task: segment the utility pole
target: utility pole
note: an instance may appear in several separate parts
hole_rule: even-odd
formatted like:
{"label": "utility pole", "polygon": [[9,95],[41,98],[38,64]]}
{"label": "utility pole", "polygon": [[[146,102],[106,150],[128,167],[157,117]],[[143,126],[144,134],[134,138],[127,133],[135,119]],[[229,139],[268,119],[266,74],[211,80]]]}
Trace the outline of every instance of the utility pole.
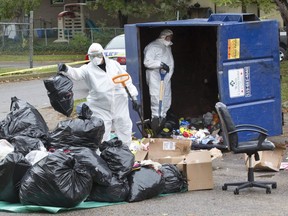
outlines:
{"label": "utility pole", "polygon": [[33,27],[33,11],[30,11],[29,24],[29,58],[30,68],[33,68],[33,34],[34,36],[33,32],[34,34]]}

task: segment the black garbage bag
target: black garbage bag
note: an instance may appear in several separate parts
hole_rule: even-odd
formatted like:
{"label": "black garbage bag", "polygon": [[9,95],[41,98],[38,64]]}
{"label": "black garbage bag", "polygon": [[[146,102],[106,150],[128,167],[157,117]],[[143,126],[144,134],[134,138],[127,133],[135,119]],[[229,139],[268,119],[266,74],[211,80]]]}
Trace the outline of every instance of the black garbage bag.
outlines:
{"label": "black garbage bag", "polygon": [[25,156],[30,152],[33,150],[46,150],[44,145],[41,139],[32,137],[19,135],[20,136],[15,136],[10,139],[10,143],[14,146],[14,151],[17,152],[21,153]]}
{"label": "black garbage bag", "polygon": [[58,74],[56,75],[51,77],[47,79],[43,80],[50,102],[51,106],[57,111],[63,114],[68,117],[70,116],[73,110],[74,102],[74,97],[72,89],[73,87],[73,83],[71,79],[70,79],[66,76],[62,74]]}
{"label": "black garbage bag", "polygon": [[163,192],[165,186],[164,179],[161,173],[157,172],[152,168],[143,166],[140,170],[135,170],[130,174],[127,177],[130,189],[129,194],[126,201],[131,202],[135,202],[140,201],[151,198],[157,196]]}
{"label": "black garbage bag", "polygon": [[117,177],[113,176],[110,182],[111,182],[109,186],[97,185],[99,184],[93,184],[93,186],[89,196],[88,197],[86,201],[90,201],[107,202],[119,202],[124,201],[126,200],[129,193],[129,187],[127,179],[121,180],[120,181]]}
{"label": "black garbage bag", "polygon": [[113,174],[117,175],[120,179],[126,177],[132,170],[135,161],[135,157],[133,153],[130,150],[128,146],[121,143],[123,142],[116,137],[108,141],[104,141],[99,147],[99,148],[101,152],[100,156],[106,161],[110,169],[111,171],[112,169]]}
{"label": "black garbage bag", "polygon": [[26,160],[24,156],[20,153],[10,152],[4,159],[0,161],[0,200],[3,201],[15,203],[19,202],[19,194],[20,184],[21,180],[27,171],[32,165]]}
{"label": "black garbage bag", "polygon": [[172,164],[163,164],[161,168],[161,173],[162,171],[163,175],[165,186],[163,193],[170,193],[187,191],[188,187],[187,181],[186,180],[183,176],[179,170],[176,165]]}
{"label": "black garbage bag", "polygon": [[35,205],[54,206],[70,208],[79,204],[87,198],[92,187],[92,177],[83,165],[79,164],[76,159],[60,151],[50,154],[31,167],[22,180],[19,194],[21,203],[25,205]]}
{"label": "black garbage bag", "polygon": [[79,104],[76,107],[76,112],[78,116],[78,118],[83,119],[90,119],[92,117],[93,113],[89,107],[85,102],[83,102]]}
{"label": "black garbage bag", "polygon": [[27,136],[41,139],[41,141],[45,144],[47,140],[48,134],[48,127],[43,117],[35,107],[28,103],[16,97],[12,97],[11,102],[10,113],[8,113],[6,117],[0,124],[0,138],[10,141],[10,138],[19,135]]}
{"label": "black garbage bag", "polygon": [[95,183],[106,186],[110,185],[110,183],[112,176],[112,172],[109,168],[106,162],[94,151],[89,148],[83,147],[69,147],[64,150],[68,155],[69,155],[73,156],[80,164],[84,166],[89,170],[94,182]]}
{"label": "black garbage bag", "polygon": [[70,119],[59,122],[55,129],[48,134],[50,134],[49,139],[48,149],[52,148],[56,149],[61,148],[65,148],[69,146],[83,147],[87,147],[96,150],[101,143],[105,130],[105,128],[103,120],[92,115],[91,119],[80,119],[78,118],[74,119]]}

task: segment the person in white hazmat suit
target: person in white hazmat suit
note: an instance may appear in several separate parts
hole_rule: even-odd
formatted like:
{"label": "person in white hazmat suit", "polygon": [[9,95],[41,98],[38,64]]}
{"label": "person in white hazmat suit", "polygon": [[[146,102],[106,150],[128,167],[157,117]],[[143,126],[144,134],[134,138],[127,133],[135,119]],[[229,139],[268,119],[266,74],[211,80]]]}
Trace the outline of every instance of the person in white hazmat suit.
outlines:
{"label": "person in white hazmat suit", "polygon": [[159,120],[159,110],[160,88],[160,83],[161,79],[160,74],[160,69],[166,70],[166,74],[164,78],[164,93],[162,103],[161,118],[165,118],[168,110],[170,109],[171,103],[171,78],[173,74],[174,70],[174,61],[171,49],[172,43],[173,32],[169,29],[164,29],[160,34],[158,38],[147,45],[144,50],[144,64],[146,68],[146,81],[149,88],[150,100],[151,104],[151,108],[152,128]]}
{"label": "person in white hazmat suit", "polygon": [[[132,139],[132,122],[129,114],[128,95],[121,83],[115,84],[112,79],[115,76],[121,74],[128,74],[120,65],[117,61],[105,57],[102,46],[98,43],[93,43],[88,50],[88,54],[90,62],[78,68],[71,67],[62,63],[58,64],[58,70],[64,72],[63,74],[74,80],[84,80],[89,88],[89,93],[87,97],[87,104],[95,116],[102,119],[104,122],[105,128],[105,132],[103,137],[103,141],[108,141],[111,137],[111,129],[113,128],[119,140],[120,140],[129,147]],[[131,77],[125,82],[125,83],[134,100],[137,101],[138,92],[135,86],[133,85]],[[133,109],[135,110],[139,109],[139,103],[133,104]]]}

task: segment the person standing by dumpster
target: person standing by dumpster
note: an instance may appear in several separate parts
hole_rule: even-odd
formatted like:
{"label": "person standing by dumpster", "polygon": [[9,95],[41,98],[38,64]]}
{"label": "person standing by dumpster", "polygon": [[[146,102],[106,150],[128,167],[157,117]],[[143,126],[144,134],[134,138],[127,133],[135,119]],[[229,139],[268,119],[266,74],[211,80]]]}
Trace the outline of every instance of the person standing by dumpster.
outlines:
{"label": "person standing by dumpster", "polygon": [[[146,68],[146,81],[149,88],[150,99],[151,107],[151,116],[152,120],[151,122],[151,126],[154,131],[157,131],[161,122],[164,122],[167,112],[170,108],[171,104],[171,78],[173,74],[174,70],[174,61],[171,49],[172,43],[173,32],[169,29],[164,29],[160,34],[158,38],[147,45],[144,50],[144,65]],[[160,94],[162,93],[160,88],[161,76],[160,74],[161,70],[166,72],[163,82],[164,91],[162,96]],[[160,99],[163,95],[162,106],[159,107]],[[161,112],[159,116],[159,109],[161,109]],[[162,121],[159,118],[163,118]]]}
{"label": "person standing by dumpster", "polygon": [[[132,122],[129,114],[128,97],[124,87],[120,84],[115,84],[112,79],[114,77],[120,74],[128,74],[120,65],[117,61],[108,58],[103,55],[103,47],[98,43],[93,43],[88,50],[88,54],[90,62],[78,68],[73,68],[62,63],[58,64],[58,70],[69,77],[74,80],[84,80],[89,88],[89,93],[87,97],[87,104],[95,116],[102,119],[104,122],[105,128],[105,132],[103,137],[103,141],[108,141],[111,137],[111,129],[114,128],[117,136],[124,144],[130,146],[132,138]],[[135,86],[133,85],[131,77],[126,81],[126,85],[134,100],[137,101],[138,92]],[[136,110],[140,108],[138,103],[133,103],[133,109]]]}

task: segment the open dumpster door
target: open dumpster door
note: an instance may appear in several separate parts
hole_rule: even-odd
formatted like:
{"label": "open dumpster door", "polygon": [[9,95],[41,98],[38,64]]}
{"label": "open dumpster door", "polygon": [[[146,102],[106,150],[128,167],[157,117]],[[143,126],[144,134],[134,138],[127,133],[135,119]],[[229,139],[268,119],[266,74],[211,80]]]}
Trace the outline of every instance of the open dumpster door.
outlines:
{"label": "open dumpster door", "polygon": [[[282,133],[282,123],[280,80],[279,57],[278,26],[277,21],[258,21],[246,23],[244,19],[239,21],[243,23],[235,25],[234,21],[218,27],[218,41],[222,41],[218,45],[219,54],[217,71],[218,75],[219,99],[227,105],[236,124],[254,124],[267,128],[269,136],[278,135]],[[213,16],[211,16],[209,21],[213,20]],[[223,15],[223,20],[228,19]]]}
{"label": "open dumpster door", "polygon": [[[158,37],[161,30],[168,28],[173,31],[173,43],[172,50],[175,67],[172,79],[172,104],[170,110],[176,116],[190,119],[201,116],[208,112],[212,112],[215,107],[216,102],[221,101],[227,105],[236,124],[253,124],[261,126],[267,129],[270,137],[282,134],[281,90],[280,77],[278,25],[277,20],[261,20],[253,14],[248,13],[240,14],[213,14],[207,19],[195,19],[159,22],[129,24],[125,25],[126,52],[127,62],[127,70],[132,77],[133,81],[139,92],[144,118],[151,118],[149,89],[146,83],[146,69],[143,63],[144,56],[143,51],[147,45]],[[134,112],[130,111],[133,123],[139,120]],[[251,138],[248,133],[239,138],[244,141],[244,137]]]}

